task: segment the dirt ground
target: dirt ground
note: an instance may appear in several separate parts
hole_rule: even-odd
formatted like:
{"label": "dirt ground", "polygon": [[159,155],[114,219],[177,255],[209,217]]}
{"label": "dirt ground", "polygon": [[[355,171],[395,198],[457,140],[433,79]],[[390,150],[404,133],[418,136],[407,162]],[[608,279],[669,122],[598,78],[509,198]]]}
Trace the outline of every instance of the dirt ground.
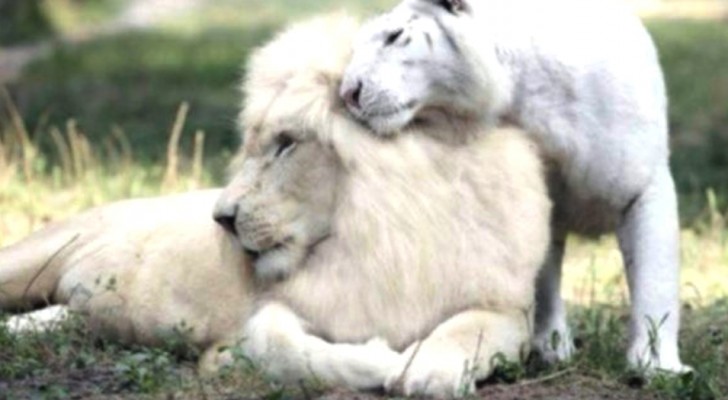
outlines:
{"label": "dirt ground", "polygon": [[[275,390],[258,381],[242,382],[238,380],[225,382],[204,381],[195,375],[191,366],[180,369],[182,385],[157,392],[152,395],[139,394],[122,378],[114,367],[110,365],[70,371],[65,374],[55,374],[16,380],[9,384],[0,381],[0,399],[182,399],[237,400],[260,399],[381,400],[393,398],[380,393],[361,393],[342,390],[297,390],[293,392]],[[496,400],[543,399],[574,400],[606,399],[617,400],[645,400],[660,399],[658,395],[641,389],[631,388],[626,383],[606,382],[595,377],[568,374],[553,380],[526,380],[512,384],[486,384],[479,389],[476,395],[468,398]]]}

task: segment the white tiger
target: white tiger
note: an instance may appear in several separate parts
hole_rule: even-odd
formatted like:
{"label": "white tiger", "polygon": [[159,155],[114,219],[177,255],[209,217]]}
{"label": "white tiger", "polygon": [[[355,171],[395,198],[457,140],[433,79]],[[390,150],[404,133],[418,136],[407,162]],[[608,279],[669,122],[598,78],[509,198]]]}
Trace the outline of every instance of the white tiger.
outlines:
{"label": "white tiger", "polygon": [[[617,2],[597,0],[405,0],[389,12],[370,21],[362,30],[339,92],[353,114],[380,134],[390,134],[405,126],[458,121],[492,124],[505,120],[523,127],[535,138],[554,165],[551,192],[556,204],[551,252],[539,278],[535,345],[547,360],[568,359],[574,350],[560,293],[561,264],[568,231],[594,235],[616,229],[625,263],[632,301],[628,358],[631,366],[652,370],[685,371],[678,352],[679,302],[679,232],[676,195],[668,161],[666,109],[667,102],[662,75],[654,45],[639,19]],[[551,344],[555,336],[561,338],[555,347]]]}

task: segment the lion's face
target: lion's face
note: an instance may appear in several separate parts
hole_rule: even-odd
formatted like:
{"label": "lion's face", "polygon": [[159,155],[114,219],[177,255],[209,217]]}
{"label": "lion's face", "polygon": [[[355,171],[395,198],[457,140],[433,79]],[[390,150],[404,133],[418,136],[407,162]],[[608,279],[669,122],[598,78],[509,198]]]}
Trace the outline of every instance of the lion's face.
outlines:
{"label": "lion's face", "polygon": [[[237,161],[233,163],[231,179],[220,198],[214,212],[215,219],[235,235],[240,244],[253,258],[257,277],[265,279],[284,278],[301,265],[313,246],[329,235],[337,207],[335,203],[346,160],[335,149],[334,137],[344,136],[353,123],[338,95],[342,72],[349,58],[351,43],[359,27],[357,22],[347,17],[331,16],[318,19],[310,25],[295,26],[280,35],[270,44],[255,51],[249,59],[248,74],[242,88],[245,100],[240,119],[244,139]],[[302,50],[301,43],[317,43],[312,47]]]}
{"label": "lion's face", "polygon": [[453,37],[449,26],[459,23],[468,10],[464,2],[452,0],[406,0],[390,12],[370,21],[363,27],[355,44],[353,57],[346,71],[340,92],[354,116],[365,122],[378,133],[386,133],[398,130],[427,112],[428,108],[446,107],[471,89],[469,64],[462,60],[463,56],[457,40]]}
{"label": "lion's face", "polygon": [[331,151],[314,139],[314,135],[297,127],[275,127],[267,126],[248,130],[238,160],[234,165],[234,175],[218,201],[214,213],[216,220],[235,235],[243,248],[253,258],[257,277],[267,279],[280,279],[286,277],[305,257],[310,247],[328,235],[333,211],[338,168],[338,163]]}

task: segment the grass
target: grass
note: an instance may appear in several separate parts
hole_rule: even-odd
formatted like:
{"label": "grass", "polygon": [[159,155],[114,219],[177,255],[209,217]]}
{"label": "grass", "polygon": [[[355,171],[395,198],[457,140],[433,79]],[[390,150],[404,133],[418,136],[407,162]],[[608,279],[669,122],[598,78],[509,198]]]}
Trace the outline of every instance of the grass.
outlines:
{"label": "grass", "polygon": [[[81,130],[87,132],[92,142],[102,140],[115,126],[125,132],[140,162],[151,164],[164,148],[169,117],[182,101],[189,101],[191,108],[187,125],[192,129],[203,129],[207,134],[206,158],[211,164],[209,170],[221,171],[237,141],[235,121],[240,99],[237,84],[242,74],[242,66],[251,48],[263,42],[284,22],[318,10],[333,9],[347,5],[354,9],[376,7],[362,0],[310,2],[269,2],[256,0],[244,3],[248,9],[255,9],[256,13],[242,12],[240,2],[222,0],[208,10],[168,22],[163,30],[130,32],[101,38],[81,45],[71,44],[58,46],[49,57],[31,65],[20,80],[9,85],[9,89],[26,119],[39,126],[30,134],[46,154],[52,154],[53,143],[46,133],[49,126],[62,126],[73,117]],[[205,21],[206,30],[201,28],[198,21]],[[393,3],[379,0],[380,5]]]}
{"label": "grass", "polygon": [[0,45],[6,45],[14,43],[33,40],[48,35],[52,30],[51,26],[48,20],[42,12],[38,2],[2,2],[0,5]]}
{"label": "grass", "polygon": [[183,102],[176,116],[169,118],[167,149],[165,160],[153,165],[139,163],[135,158],[132,146],[122,130],[114,130],[99,143],[93,143],[72,119],[62,128],[51,128],[48,135],[53,139],[55,157],[48,157],[33,140],[15,105],[6,92],[0,91],[0,113],[4,118],[0,120],[0,213],[0,245],[6,245],[53,221],[66,217],[93,206],[124,198],[150,196],[211,186],[212,176],[203,168],[204,160],[203,150],[206,137],[200,130],[194,136],[192,145],[181,150],[179,143],[185,127],[188,105]]}
{"label": "grass", "polygon": [[236,83],[239,79],[239,69],[247,49],[267,37],[272,28],[262,28],[250,33],[219,31],[193,37],[177,37],[162,33],[130,33],[77,47],[60,48],[48,59],[29,68],[21,82],[11,85],[10,91],[29,120],[42,124],[33,137],[45,152],[52,155],[53,141],[46,133],[48,126],[62,126],[72,117],[82,131],[88,132],[92,141],[100,141],[114,129],[123,131],[136,151],[137,161],[147,165],[153,164],[166,145],[166,136],[170,122],[169,118],[182,101],[191,101],[187,125],[191,129],[203,129],[206,133],[207,159],[224,159],[209,169],[220,170],[237,143],[234,123],[239,99]]}
{"label": "grass", "polygon": [[[307,2],[253,2],[260,6],[256,15],[233,10],[231,0],[226,0],[191,21],[182,17],[168,23],[165,30],[132,32],[101,38],[79,45],[60,45],[48,57],[31,65],[20,80],[9,85],[12,96],[31,127],[31,138],[50,159],[54,158],[54,142],[48,133],[51,127],[64,127],[69,119],[74,119],[79,129],[87,134],[91,142],[99,143],[114,130],[123,130],[135,152],[135,160],[144,165],[153,165],[165,147],[169,118],[183,100],[191,106],[187,127],[192,130],[202,129],[206,134],[205,158],[208,171],[222,171],[238,141],[235,123],[239,100],[237,85],[245,60],[251,49],[268,38],[283,22],[339,3],[331,1],[313,5]],[[660,49],[670,96],[670,123],[672,135],[673,169],[680,195],[681,214],[684,224],[691,225],[707,210],[706,193],[709,188],[717,194],[718,208],[725,211],[728,207],[728,154],[724,150],[728,143],[728,67],[728,28],[720,22],[654,21],[648,24]],[[371,9],[360,0],[349,0],[353,9]],[[183,148],[191,146],[193,135],[186,135],[182,142]],[[222,182],[222,174],[215,173],[215,182]],[[382,0],[376,3],[381,7],[392,2]],[[199,21],[206,21],[206,30]]]}
{"label": "grass", "polygon": [[722,22],[672,21],[654,21],[648,24],[659,49],[670,96],[670,121],[673,155],[672,160],[673,170],[681,197],[681,213],[685,221],[691,221],[705,208],[706,190],[712,187],[718,194],[718,208],[725,211],[728,206],[728,154],[724,151],[728,146],[728,62],[728,26]]}
{"label": "grass", "polygon": [[[72,319],[53,331],[19,336],[11,335],[0,323],[0,392],[12,398],[35,398],[56,399],[114,395],[120,398],[135,398],[139,397],[197,399],[202,398],[269,399],[326,397],[330,399],[351,398],[352,392],[327,390],[314,383],[303,383],[299,386],[283,387],[265,379],[242,358],[232,367],[215,378],[200,377],[195,371],[196,350],[172,335],[163,347],[153,348],[120,344],[94,335],[87,330],[81,319]],[[697,368],[694,373],[679,377],[658,376],[647,382],[640,375],[626,370],[623,357],[626,313],[623,308],[606,305],[572,307],[571,322],[575,329],[578,354],[570,363],[547,367],[532,359],[524,365],[503,364],[476,397],[494,399],[516,398],[633,399],[720,399],[728,395],[728,382],[724,373],[728,363],[728,302],[724,299],[698,309],[688,307],[684,309],[682,340],[684,359]],[[386,398],[378,394],[357,394],[357,398],[374,400]]]}
{"label": "grass", "polygon": [[[530,398],[555,398],[571,393],[578,398],[601,398],[608,395],[618,399],[669,398],[713,399],[728,394],[728,380],[723,372],[728,366],[728,296],[728,271],[720,267],[728,264],[728,235],[723,214],[713,206],[696,228],[683,230],[683,316],[682,347],[684,360],[697,368],[695,374],[682,378],[659,378],[646,382],[625,371],[624,358],[627,294],[618,253],[612,236],[593,242],[572,237],[565,267],[565,294],[570,303],[571,321],[579,349],[576,359],[567,364],[547,368],[534,362],[524,366],[506,365],[479,394],[488,398],[512,398],[515,392]],[[348,398],[352,393],[321,391],[318,386],[284,388],[262,379],[243,362],[219,378],[204,379],[195,374],[195,350],[171,339],[170,344],[160,349],[121,345],[92,335],[76,320],[55,332],[19,337],[11,336],[0,327],[0,388],[16,398],[35,397],[58,398],[115,394],[125,398],[140,395],[182,398],[302,398],[321,393],[333,398]],[[135,163],[132,156],[124,156],[123,137],[117,138],[117,148],[104,157],[103,149],[94,146],[70,124],[60,135],[59,148],[68,147],[67,162],[53,163],[46,160],[24,131],[15,131],[12,123],[2,131],[0,182],[0,241],[7,244],[32,230],[84,208],[120,198],[159,194],[210,185],[211,179],[192,164],[177,165],[177,160],[195,156],[175,153],[174,141],[184,130],[186,108],[181,106],[176,117],[169,116],[169,152],[163,162],[147,167]],[[8,121],[18,120],[11,105]],[[361,398],[381,398],[372,394]]]}
{"label": "grass", "polygon": [[[319,2],[250,0],[244,4],[256,13],[243,12],[233,0],[222,0],[194,15],[164,22],[163,29],[103,37],[78,45],[59,45],[49,57],[36,62],[0,96],[0,246],[12,243],[35,229],[89,207],[122,198],[148,196],[222,184],[225,166],[238,141],[234,122],[240,100],[236,85],[249,50],[269,37],[282,22],[342,5],[361,11],[385,7],[395,1],[323,0]],[[565,269],[565,292],[580,353],[572,363],[546,368],[533,362],[524,366],[504,366],[480,395],[490,398],[592,398],[641,399],[654,398],[697,399],[728,398],[728,229],[726,223],[728,200],[728,98],[728,26],[718,22],[653,21],[648,24],[659,46],[671,98],[670,118],[673,146],[673,168],[680,194],[684,229],[682,233],[682,296],[684,303],[681,339],[684,360],[696,368],[696,373],[678,379],[657,378],[647,383],[626,372],[623,358],[628,297],[619,254],[613,236],[594,241],[570,238]],[[189,398],[311,398],[321,393],[317,387],[283,389],[259,377],[244,365],[217,379],[204,379],[194,374],[194,351],[174,343],[159,349],[127,346],[94,337],[77,320],[55,332],[17,338],[0,329],[0,399],[5,392],[17,397],[65,398],[69,395],[92,396],[108,395]],[[347,392],[325,392],[329,398],[348,398]],[[382,398],[364,393],[360,398]]]}
{"label": "grass", "polygon": [[196,351],[172,335],[162,347],[150,348],[122,344],[105,340],[90,333],[81,318],[73,318],[64,322],[52,332],[42,332],[19,336],[9,333],[4,325],[0,323],[0,393],[4,398],[36,398],[49,399],[84,398],[114,395],[125,397],[138,396],[160,397],[164,394],[183,399],[224,398],[251,399],[274,398],[281,388],[263,379],[243,360],[214,378],[203,378],[197,374],[194,360],[197,355]]}

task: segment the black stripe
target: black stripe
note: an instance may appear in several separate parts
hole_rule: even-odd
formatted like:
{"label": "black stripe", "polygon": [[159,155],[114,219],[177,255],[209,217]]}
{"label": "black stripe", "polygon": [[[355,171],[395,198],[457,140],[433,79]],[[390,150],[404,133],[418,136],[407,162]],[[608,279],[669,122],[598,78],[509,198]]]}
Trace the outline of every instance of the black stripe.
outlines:
{"label": "black stripe", "polygon": [[446,40],[448,44],[456,53],[461,54],[460,48],[459,47],[450,33],[445,27],[442,23],[439,18],[434,18],[435,22],[438,26],[445,36]]}

